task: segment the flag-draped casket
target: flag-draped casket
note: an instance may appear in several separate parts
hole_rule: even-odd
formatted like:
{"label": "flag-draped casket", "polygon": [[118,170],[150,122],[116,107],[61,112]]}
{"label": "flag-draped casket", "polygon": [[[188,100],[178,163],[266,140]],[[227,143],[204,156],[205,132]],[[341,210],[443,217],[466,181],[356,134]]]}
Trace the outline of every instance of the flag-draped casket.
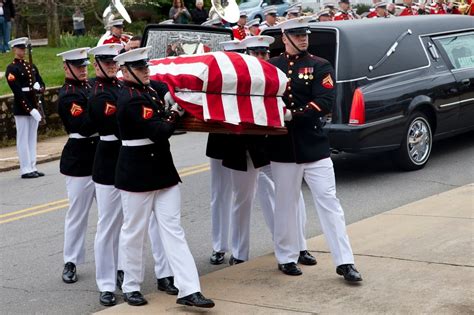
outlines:
{"label": "flag-draped casket", "polygon": [[251,56],[230,52],[214,52],[196,55],[173,57],[150,60],[150,71],[151,79],[162,81],[167,84],[173,97],[188,114],[183,121],[183,129],[213,132],[226,132],[226,129],[221,127],[216,130],[216,126],[223,125],[234,132],[253,133],[272,133],[276,134],[285,132],[283,117],[284,104],[281,98],[286,88],[287,78],[285,74],[271,64]]}

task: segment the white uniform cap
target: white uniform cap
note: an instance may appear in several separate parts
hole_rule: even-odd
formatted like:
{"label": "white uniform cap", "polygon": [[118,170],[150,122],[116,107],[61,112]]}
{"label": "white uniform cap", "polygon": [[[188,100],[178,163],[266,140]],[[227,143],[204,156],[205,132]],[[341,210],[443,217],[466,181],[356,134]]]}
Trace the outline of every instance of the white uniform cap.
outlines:
{"label": "white uniform cap", "polygon": [[247,17],[247,15],[248,15],[246,11],[240,11],[240,15],[238,16],[243,17]]}
{"label": "white uniform cap", "polygon": [[329,3],[324,3],[324,8],[335,8],[336,6],[336,4],[335,3],[331,3],[327,2]]}
{"label": "white uniform cap", "polygon": [[88,55],[89,47],[82,47],[84,48],[79,48],[59,53],[56,55],[62,57],[64,61],[76,66],[84,66],[89,64]]}
{"label": "white uniform cap", "polygon": [[8,44],[9,44],[11,48],[16,47],[21,48],[25,48],[29,41],[29,38],[27,37],[22,37],[9,41]]}
{"label": "white uniform cap", "polygon": [[245,46],[243,45],[241,41],[235,39],[233,40],[221,42],[219,44],[223,49],[225,51],[240,51],[245,50]]}
{"label": "white uniform cap", "polygon": [[256,18],[256,19],[251,20],[248,22],[247,22],[245,26],[250,27],[255,26],[259,26],[260,24],[260,19]]}
{"label": "white uniform cap", "polygon": [[277,25],[282,31],[284,33],[295,34],[308,34],[310,33],[309,26],[309,21],[314,20],[314,18],[309,16],[304,16],[306,17],[300,17],[288,20],[285,21]]}
{"label": "white uniform cap", "polygon": [[220,25],[222,24],[221,18],[213,18],[215,19],[210,19],[202,23],[201,25],[205,26]]}
{"label": "white uniform cap", "polygon": [[102,59],[112,59],[120,53],[124,47],[122,44],[104,44],[106,45],[101,45],[93,48],[88,51],[89,54],[93,55],[97,58]]}
{"label": "white uniform cap", "polygon": [[271,13],[277,14],[277,7],[273,5],[269,6],[266,6],[263,11],[264,15],[273,14]]}
{"label": "white uniform cap", "polygon": [[289,6],[285,11],[287,13],[300,13],[302,8],[302,3],[300,2],[296,2]]}
{"label": "white uniform cap", "polygon": [[255,36],[247,37],[241,42],[245,47],[249,49],[256,48],[268,48],[275,40],[273,37],[264,35],[258,35],[260,36]]}
{"label": "white uniform cap", "polygon": [[111,26],[117,27],[121,27],[119,26],[123,27],[123,24],[124,20],[122,19],[118,19],[110,21],[107,25],[107,27],[113,27]]}
{"label": "white uniform cap", "polygon": [[113,58],[113,60],[117,62],[121,65],[129,64],[132,67],[140,67],[147,66],[148,64],[148,53],[151,48],[151,46],[146,46],[148,47],[145,47],[134,49],[124,53],[120,54]]}
{"label": "white uniform cap", "polygon": [[387,3],[385,2],[379,2],[375,4],[374,7],[377,8],[384,8],[384,10],[387,6]]}

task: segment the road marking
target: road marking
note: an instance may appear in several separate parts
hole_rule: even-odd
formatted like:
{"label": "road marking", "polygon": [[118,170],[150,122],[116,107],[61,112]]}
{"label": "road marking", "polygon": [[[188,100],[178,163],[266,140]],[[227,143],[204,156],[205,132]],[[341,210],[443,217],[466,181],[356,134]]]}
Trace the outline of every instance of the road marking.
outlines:
{"label": "road marking", "polygon": [[[11,222],[37,215],[50,212],[56,210],[67,208],[69,205],[67,198],[39,205],[28,208],[15,211],[3,214],[0,215],[0,218],[2,218],[14,216],[14,217],[3,220],[0,220],[0,224],[8,223]],[[204,172],[210,170],[209,162],[193,166],[184,168],[178,170],[180,177],[184,177]],[[21,214],[26,212],[30,212],[29,213],[18,216],[15,215]],[[47,209],[41,209],[45,207]],[[38,211],[31,211],[36,210]]]}

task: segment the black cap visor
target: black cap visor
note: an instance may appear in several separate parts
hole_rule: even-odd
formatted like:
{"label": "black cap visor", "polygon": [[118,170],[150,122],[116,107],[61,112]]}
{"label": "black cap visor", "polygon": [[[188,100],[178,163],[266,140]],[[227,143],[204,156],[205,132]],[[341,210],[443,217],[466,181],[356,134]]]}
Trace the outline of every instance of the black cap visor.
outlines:
{"label": "black cap visor", "polygon": [[26,47],[26,45],[24,44],[16,44],[18,45],[14,45],[13,48],[25,49]]}
{"label": "black cap visor", "polygon": [[140,68],[147,67],[149,66],[148,59],[140,59],[142,60],[138,60],[130,62],[125,62],[124,64],[129,66],[133,68]]}
{"label": "black cap visor", "polygon": [[113,61],[114,57],[116,57],[116,55],[95,55],[95,59],[97,60],[104,61]]}
{"label": "black cap visor", "polygon": [[90,63],[88,58],[82,58],[84,59],[67,60],[65,61],[71,65],[78,67],[82,66],[86,66],[90,64]]}
{"label": "black cap visor", "polygon": [[312,33],[308,27],[300,27],[302,28],[297,28],[289,29],[285,30],[285,33],[291,35],[304,35]]}
{"label": "black cap visor", "polygon": [[250,51],[257,53],[268,53],[269,51],[268,52],[268,47],[260,46],[262,47],[248,47],[247,49]]}
{"label": "black cap visor", "polygon": [[241,53],[245,53],[246,50],[244,49],[233,49],[229,50],[226,50],[226,52],[232,52]]}

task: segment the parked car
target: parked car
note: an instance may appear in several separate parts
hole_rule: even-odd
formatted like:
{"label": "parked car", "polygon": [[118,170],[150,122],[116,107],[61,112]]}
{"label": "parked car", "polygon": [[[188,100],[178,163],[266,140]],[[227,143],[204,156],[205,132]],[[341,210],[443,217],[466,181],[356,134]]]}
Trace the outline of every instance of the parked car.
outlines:
{"label": "parked car", "polygon": [[285,12],[289,5],[288,0],[243,0],[239,6],[240,11],[246,11],[247,15],[249,21],[256,18],[260,19],[262,22],[264,19],[263,9],[268,5],[272,5],[276,6],[278,16],[285,16],[286,14]]}
{"label": "parked car", "polygon": [[[429,160],[433,141],[474,129],[474,21],[472,17],[455,15],[406,17],[389,19],[373,19],[337,22],[311,23],[311,33],[309,37],[309,51],[330,61],[335,68],[336,90],[336,100],[330,120],[325,127],[329,134],[331,146],[334,150],[354,153],[388,151],[393,151],[393,157],[404,170],[414,170],[423,168]],[[262,34],[274,36],[276,40],[271,49],[271,55],[279,55],[283,50],[280,29],[267,29]]]}

